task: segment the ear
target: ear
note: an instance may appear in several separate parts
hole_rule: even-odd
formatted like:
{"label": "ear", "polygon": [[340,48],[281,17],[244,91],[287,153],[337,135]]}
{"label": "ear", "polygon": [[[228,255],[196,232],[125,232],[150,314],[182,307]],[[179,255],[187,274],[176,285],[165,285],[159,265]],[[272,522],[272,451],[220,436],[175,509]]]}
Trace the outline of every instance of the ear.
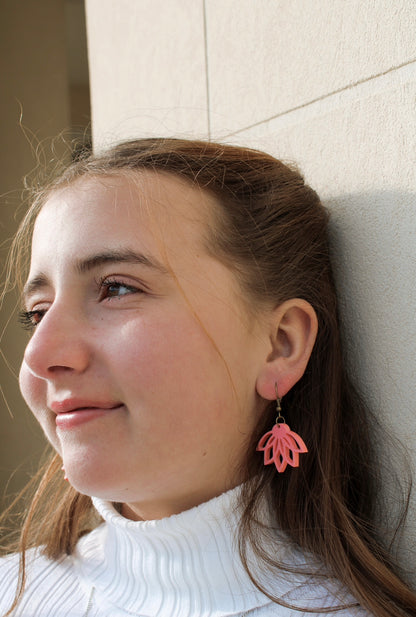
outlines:
{"label": "ear", "polygon": [[276,397],[275,385],[277,385],[279,397],[283,397],[300,379],[304,373],[307,365],[316,339],[318,328],[318,320],[314,309],[308,302],[302,299],[296,298],[284,302],[271,312],[269,324],[270,328],[270,351],[259,372],[256,383],[257,392],[263,399],[272,400]]}

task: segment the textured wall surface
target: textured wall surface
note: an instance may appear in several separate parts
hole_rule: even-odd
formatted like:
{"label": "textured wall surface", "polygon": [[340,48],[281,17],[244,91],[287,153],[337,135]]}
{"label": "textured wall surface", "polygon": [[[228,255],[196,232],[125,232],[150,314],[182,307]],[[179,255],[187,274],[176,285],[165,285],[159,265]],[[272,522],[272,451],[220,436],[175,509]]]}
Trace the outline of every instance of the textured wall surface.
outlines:
{"label": "textured wall surface", "polygon": [[87,14],[90,72],[91,102],[94,115],[93,126],[93,135],[95,142],[100,142],[100,137],[114,141],[140,134],[205,134],[207,130],[207,113],[203,6],[201,2],[192,0],[167,2],[163,0],[118,0],[116,5],[110,0],[87,2]]}
{"label": "textured wall surface", "polygon": [[[172,0],[168,3],[161,0],[87,0],[94,140],[97,147],[122,138],[155,134],[213,138],[263,149],[283,159],[296,161],[311,185],[318,191],[332,212],[333,254],[342,306],[344,334],[351,369],[377,415],[408,446],[413,466],[416,460],[416,422],[415,417],[416,381],[416,283],[416,168],[415,164],[416,128],[416,13],[413,0],[350,0],[278,0]],[[404,545],[415,558],[415,501],[413,497],[411,516]]]}

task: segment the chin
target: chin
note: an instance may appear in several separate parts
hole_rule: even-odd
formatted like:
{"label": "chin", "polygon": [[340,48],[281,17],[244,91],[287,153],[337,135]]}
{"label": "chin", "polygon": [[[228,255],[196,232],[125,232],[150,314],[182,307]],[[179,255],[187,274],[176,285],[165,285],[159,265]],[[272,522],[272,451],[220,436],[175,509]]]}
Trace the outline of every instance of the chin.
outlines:
{"label": "chin", "polygon": [[129,493],[128,489],[122,488],[117,484],[117,480],[112,478],[101,469],[97,474],[97,469],[89,470],[85,465],[81,470],[79,467],[74,469],[72,465],[65,465],[65,472],[72,487],[81,494],[91,497],[96,497],[106,501],[117,502],[123,502],[128,500]]}

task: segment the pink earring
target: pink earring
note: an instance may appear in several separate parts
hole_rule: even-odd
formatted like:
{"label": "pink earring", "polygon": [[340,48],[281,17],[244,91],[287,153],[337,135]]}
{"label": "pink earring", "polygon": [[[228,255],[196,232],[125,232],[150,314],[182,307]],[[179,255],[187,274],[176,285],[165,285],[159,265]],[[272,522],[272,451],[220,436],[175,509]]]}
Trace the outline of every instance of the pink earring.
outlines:
{"label": "pink earring", "polygon": [[68,481],[68,477],[66,475],[65,468],[63,464],[61,468],[61,469],[64,473],[64,480],[67,481]]}
{"label": "pink earring", "polygon": [[264,465],[268,465],[274,463],[278,472],[280,473],[284,472],[288,464],[293,467],[299,467],[299,453],[306,453],[308,450],[302,438],[288,427],[281,413],[281,400],[278,395],[277,383],[275,384],[277,417],[276,422],[272,429],[263,435],[258,444],[256,450],[264,452]]}

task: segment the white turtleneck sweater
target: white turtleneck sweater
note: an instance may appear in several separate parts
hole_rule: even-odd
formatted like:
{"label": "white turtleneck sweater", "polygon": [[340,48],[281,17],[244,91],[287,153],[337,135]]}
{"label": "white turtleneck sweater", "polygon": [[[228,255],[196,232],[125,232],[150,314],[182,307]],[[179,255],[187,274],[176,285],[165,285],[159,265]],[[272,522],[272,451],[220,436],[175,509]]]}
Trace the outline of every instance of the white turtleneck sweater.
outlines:
{"label": "white turtleneck sweater", "polygon": [[[25,592],[14,617],[237,617],[299,617],[318,613],[300,612],[273,603],[253,585],[241,562],[236,544],[236,534],[239,518],[235,507],[237,488],[197,507],[162,520],[135,522],[123,518],[110,503],[93,498],[94,505],[105,521],[96,529],[79,540],[74,555],[62,557],[59,561],[49,561],[37,551],[29,551]],[[287,603],[308,608],[337,606],[341,603],[351,602],[351,598],[339,584],[325,579],[318,584],[303,576],[283,573],[273,577],[272,591]],[[0,560],[0,616],[4,614],[11,604],[17,581],[18,557],[14,555]],[[292,565],[305,566],[305,559],[282,539],[278,558]],[[359,608],[354,607],[333,613],[339,617],[368,617],[368,613]]]}

